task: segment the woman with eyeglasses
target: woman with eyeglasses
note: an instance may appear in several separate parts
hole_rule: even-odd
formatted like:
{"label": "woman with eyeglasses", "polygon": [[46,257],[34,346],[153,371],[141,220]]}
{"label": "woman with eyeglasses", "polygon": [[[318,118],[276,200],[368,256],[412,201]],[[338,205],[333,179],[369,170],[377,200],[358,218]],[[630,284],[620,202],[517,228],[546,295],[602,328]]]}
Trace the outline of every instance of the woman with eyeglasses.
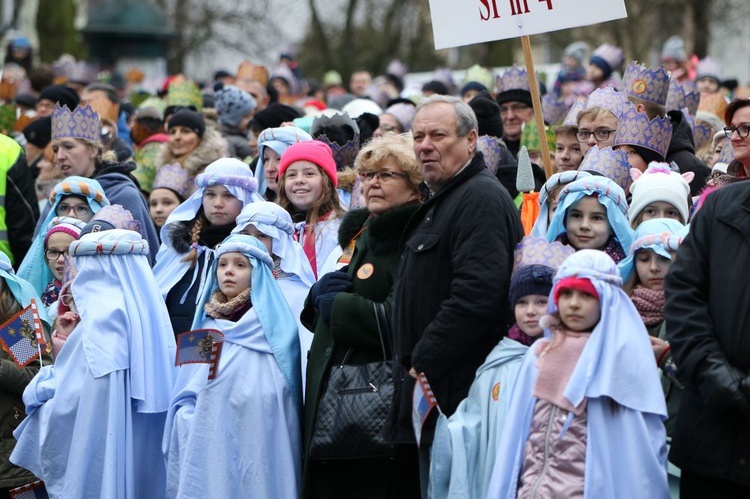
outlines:
{"label": "woman with eyeglasses", "polygon": [[54,282],[55,276],[49,265],[45,254],[48,231],[54,227],[56,217],[67,217],[86,223],[103,207],[110,203],[102,187],[97,180],[76,176],[71,176],[58,183],[53,189],[50,195],[50,210],[41,223],[42,230],[36,235],[31,247],[19,268],[18,275],[32,284],[39,295],[44,294],[50,284]]}
{"label": "woman with eyeglasses", "polygon": [[[307,369],[304,432],[303,498],[356,497],[378,498],[419,497],[419,472],[417,468],[416,447],[395,446],[391,456],[329,461],[316,459],[311,452],[311,440],[314,435],[320,401],[332,366],[341,364],[348,354],[347,364],[362,364],[384,360],[381,333],[387,358],[391,358],[390,333],[386,323],[390,323],[393,285],[399,260],[398,248],[401,235],[408,221],[419,206],[421,195],[419,188],[422,178],[418,168],[411,138],[406,135],[389,134],[373,140],[359,152],[354,164],[363,184],[366,207],[347,212],[337,235],[343,254],[339,259],[341,270],[325,274],[310,290],[301,317],[302,323],[314,333]],[[384,305],[385,319],[379,329],[373,303]]]}
{"label": "woman with eyeglasses", "polygon": [[726,126],[724,130],[726,136],[734,150],[734,160],[729,165],[727,169],[727,174],[742,179],[747,179],[750,175],[750,99],[738,99],[732,101],[727,107],[724,115]]}

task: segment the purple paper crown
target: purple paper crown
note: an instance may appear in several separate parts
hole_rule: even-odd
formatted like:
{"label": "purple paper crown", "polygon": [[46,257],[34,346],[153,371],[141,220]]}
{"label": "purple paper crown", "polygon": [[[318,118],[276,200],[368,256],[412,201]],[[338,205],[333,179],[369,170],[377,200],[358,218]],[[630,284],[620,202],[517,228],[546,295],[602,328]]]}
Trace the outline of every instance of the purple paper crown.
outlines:
{"label": "purple paper crown", "polygon": [[621,48],[606,43],[599,46],[592,54],[592,58],[597,57],[605,61],[613,71],[618,69],[624,62],[623,52]]}
{"label": "purple paper crown", "polygon": [[722,148],[721,154],[719,159],[717,163],[721,163],[728,164],[735,160],[735,155],[733,147],[730,140],[726,139]]}
{"label": "purple paper crown", "polygon": [[578,114],[586,108],[586,102],[578,100],[573,103],[563,122],[563,126],[570,126],[577,127],[578,122],[577,121]]}
{"label": "purple paper crown", "polygon": [[500,93],[512,90],[521,90],[530,91],[530,84],[526,70],[521,68],[514,64],[513,67],[504,72],[502,76],[497,77],[496,82],[498,93]]}
{"label": "purple paper crown", "polygon": [[486,167],[493,175],[496,174],[498,167],[502,159],[503,148],[498,138],[487,135],[478,136],[477,143],[477,150],[482,153]]}
{"label": "purple paper crown", "polygon": [[601,107],[611,112],[614,116],[618,118],[631,106],[626,94],[621,91],[617,91],[613,86],[609,86],[595,90],[589,97],[585,107],[586,110],[596,107]]}
{"label": "purple paper crown", "polygon": [[70,255],[64,255],[63,277],[62,281],[63,287],[67,285],[77,276],[78,272],[73,259]]}
{"label": "purple paper crown", "polygon": [[633,61],[628,67],[623,78],[623,88],[629,96],[659,105],[666,105],[669,91],[670,73],[662,66],[656,69],[645,67]]}
{"label": "purple paper crown", "polygon": [[621,150],[613,150],[610,146],[600,150],[597,146],[593,146],[586,154],[579,169],[581,171],[596,172],[615,182],[619,186],[627,193],[632,182],[627,153]]}
{"label": "purple paper crown", "polygon": [[83,139],[98,142],[101,140],[101,123],[98,114],[89,106],[77,106],[74,111],[70,111],[67,106],[61,106],[56,104],[51,117],[51,139],[68,138]]}
{"label": "purple paper crown", "polygon": [[691,130],[691,132],[694,131],[696,125],[696,121],[695,117],[688,112],[687,108],[682,108],[681,111],[687,124],[688,124]]}
{"label": "purple paper crown", "polygon": [[87,225],[87,229],[90,226],[95,226],[97,222],[104,222],[111,226],[102,225],[101,229],[95,229],[85,232],[98,232],[102,230],[115,229],[122,229],[140,232],[140,223],[134,219],[132,213],[121,205],[114,204],[102,207],[91,219]]}
{"label": "purple paper crown", "polygon": [[169,189],[175,192],[184,199],[187,198],[195,182],[190,177],[189,173],[178,163],[164,165],[158,168],[153,184],[152,189],[163,188]]}
{"label": "purple paper crown", "polygon": [[672,132],[672,126],[668,117],[662,118],[657,116],[654,120],[649,120],[645,113],[638,112],[633,105],[620,116],[617,129],[614,137],[613,146],[621,145],[638,146],[648,149],[657,153],[663,158],[665,157],[671,140]]}
{"label": "purple paper crown", "polygon": [[666,106],[668,111],[680,110],[687,107],[690,113],[693,117],[697,112],[700,101],[700,95],[694,83],[687,81],[683,83],[673,79],[670,83]]}
{"label": "purple paper crown", "polygon": [[573,248],[556,241],[551,243],[544,238],[532,236],[526,236],[518,244],[514,252],[514,259],[513,272],[524,266],[533,265],[543,265],[554,269],[558,269],[564,260],[576,251]]}
{"label": "purple paper crown", "polygon": [[542,97],[542,103],[543,115],[545,123],[549,125],[554,125],[562,123],[565,119],[571,107],[564,99],[555,96],[553,92],[551,92]]}
{"label": "purple paper crown", "polygon": [[713,127],[707,123],[701,122],[696,124],[693,130],[693,134],[695,145],[696,151],[708,144],[712,142],[713,136],[715,132]]}

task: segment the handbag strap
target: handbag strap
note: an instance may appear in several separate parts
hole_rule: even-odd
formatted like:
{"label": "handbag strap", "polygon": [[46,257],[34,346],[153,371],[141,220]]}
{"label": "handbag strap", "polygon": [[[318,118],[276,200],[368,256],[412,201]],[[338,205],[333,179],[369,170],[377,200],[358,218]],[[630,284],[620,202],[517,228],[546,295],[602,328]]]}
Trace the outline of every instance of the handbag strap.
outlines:
{"label": "handbag strap", "polygon": [[[381,351],[383,356],[383,360],[387,363],[387,352],[385,344],[383,329],[390,333],[390,328],[385,313],[385,306],[381,303],[372,302],[373,308],[381,346]],[[342,366],[346,364],[353,351],[353,348],[349,348],[343,358],[339,365]]]}
{"label": "handbag strap", "polygon": [[387,320],[385,314],[385,308],[383,304],[379,303],[373,302],[373,307],[375,315],[375,318],[378,330],[382,353],[383,355],[383,360],[387,362],[387,356],[384,339],[383,328],[390,332],[390,328]]}

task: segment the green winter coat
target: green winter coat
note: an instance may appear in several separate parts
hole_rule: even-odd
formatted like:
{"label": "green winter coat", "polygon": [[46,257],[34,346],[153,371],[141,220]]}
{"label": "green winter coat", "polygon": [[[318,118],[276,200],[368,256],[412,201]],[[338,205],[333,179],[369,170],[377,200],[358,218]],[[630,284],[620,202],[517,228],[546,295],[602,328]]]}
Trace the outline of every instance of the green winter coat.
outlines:
{"label": "green winter coat", "polygon": [[[320,319],[308,295],[301,317],[302,324],[315,333],[309,354],[306,379],[306,402],[304,418],[304,445],[303,498],[342,497],[342,491],[347,490],[350,497],[407,497],[403,481],[396,468],[406,468],[398,459],[368,459],[320,463],[307,459],[309,445],[317,409],[331,366],[341,362],[349,348],[353,349],[348,364],[365,364],[383,359],[372,302],[384,303],[389,324],[391,319],[392,290],[399,259],[398,246],[404,227],[419,205],[413,204],[392,209],[376,217],[371,217],[366,209],[353,210],[346,214],[339,229],[339,243],[344,249],[357,233],[355,250],[347,271],[353,278],[353,291],[339,293],[333,303],[330,326]],[[386,339],[387,358],[391,358],[390,337]],[[358,272],[363,266],[373,269],[369,274]]]}

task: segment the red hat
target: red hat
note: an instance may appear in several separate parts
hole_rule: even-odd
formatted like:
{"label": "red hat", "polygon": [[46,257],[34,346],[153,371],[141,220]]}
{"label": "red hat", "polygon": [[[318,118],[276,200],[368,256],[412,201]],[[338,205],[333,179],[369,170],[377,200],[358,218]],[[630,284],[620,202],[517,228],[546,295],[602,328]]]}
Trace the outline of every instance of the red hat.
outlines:
{"label": "red hat", "polygon": [[555,305],[557,305],[560,293],[565,289],[576,289],[591,295],[599,299],[598,292],[590,280],[586,278],[571,277],[567,277],[560,280],[554,287],[553,297]]}
{"label": "red hat", "polygon": [[338,182],[336,164],[330,147],[326,144],[317,140],[296,143],[290,146],[283,154],[280,160],[278,176],[282,178],[287,168],[293,163],[299,161],[310,161],[322,169],[332,181],[334,187],[337,187]]}

